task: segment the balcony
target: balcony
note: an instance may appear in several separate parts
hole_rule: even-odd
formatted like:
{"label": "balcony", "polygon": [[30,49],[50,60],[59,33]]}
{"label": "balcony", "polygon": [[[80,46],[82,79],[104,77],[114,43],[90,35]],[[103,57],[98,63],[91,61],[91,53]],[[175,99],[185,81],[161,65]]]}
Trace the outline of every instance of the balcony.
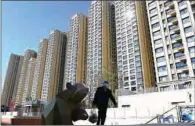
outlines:
{"label": "balcony", "polygon": [[182,40],[181,36],[180,36],[176,38],[177,43],[178,42],[182,42]]}
{"label": "balcony", "polygon": [[174,31],[174,32],[179,29],[179,26],[177,25],[173,25],[171,29],[170,30],[170,31]]}
{"label": "balcony", "polygon": [[167,11],[167,15],[172,15],[172,13],[176,13],[175,9],[171,9]]}
{"label": "balcony", "polygon": [[173,25],[177,25],[178,23],[178,22],[177,18],[175,18],[171,21]]}
{"label": "balcony", "polygon": [[195,13],[195,6],[193,9],[192,7],[192,12]]}
{"label": "balcony", "polygon": [[185,73],[189,73],[189,71],[188,67],[185,67],[181,70]]}
{"label": "balcony", "polygon": [[176,43],[174,44],[173,45],[173,49],[176,49],[183,48],[183,44],[181,43]]}
{"label": "balcony", "polygon": [[182,46],[176,49],[180,52],[183,52],[184,51],[184,47]]}
{"label": "balcony", "polygon": [[189,75],[184,76],[178,77],[178,79],[189,79],[190,78]]}
{"label": "balcony", "polygon": [[180,54],[179,56],[175,57],[175,59],[179,59],[180,60],[185,59],[185,54]]}
{"label": "balcony", "polygon": [[169,6],[173,3],[171,2],[166,2],[165,5],[165,7]]}
{"label": "balcony", "polygon": [[186,62],[186,60],[185,55],[181,57],[180,58],[181,63],[182,62]]}
{"label": "balcony", "polygon": [[176,40],[181,38],[181,35],[179,34],[175,34],[171,36],[171,40],[175,40],[178,41]]}
{"label": "balcony", "polygon": [[175,10],[169,15],[176,17],[176,11]]}
{"label": "balcony", "polygon": [[172,2],[168,5],[170,9],[174,9],[174,3]]}
{"label": "balcony", "polygon": [[176,27],[174,30],[174,32],[178,34],[179,32],[180,34],[180,30],[179,27]]}
{"label": "balcony", "polygon": [[175,17],[169,17],[168,19],[168,23],[172,22],[178,19]]}
{"label": "balcony", "polygon": [[193,0],[191,2],[191,6],[195,6],[195,1]]}

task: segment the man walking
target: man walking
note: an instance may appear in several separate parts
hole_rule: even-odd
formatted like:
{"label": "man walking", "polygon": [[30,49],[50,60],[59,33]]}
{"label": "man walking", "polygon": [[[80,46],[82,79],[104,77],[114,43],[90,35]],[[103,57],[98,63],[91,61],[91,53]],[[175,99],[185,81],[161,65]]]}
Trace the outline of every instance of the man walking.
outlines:
{"label": "man walking", "polygon": [[114,98],[110,89],[108,89],[108,83],[109,85],[108,81],[104,81],[104,83],[102,87],[97,88],[93,102],[93,106],[95,106],[96,105],[98,109],[98,118],[97,125],[102,124],[100,125],[104,125],[106,117],[107,110],[108,104],[109,99],[111,99],[115,106],[116,108],[117,104]]}

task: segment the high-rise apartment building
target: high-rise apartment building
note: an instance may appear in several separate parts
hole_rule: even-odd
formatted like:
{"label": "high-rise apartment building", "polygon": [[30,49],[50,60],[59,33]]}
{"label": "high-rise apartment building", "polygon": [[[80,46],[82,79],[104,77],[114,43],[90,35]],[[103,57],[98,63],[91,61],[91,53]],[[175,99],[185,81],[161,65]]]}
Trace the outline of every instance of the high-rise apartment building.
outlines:
{"label": "high-rise apartment building", "polygon": [[195,31],[195,1],[184,1],[180,0],[178,1],[147,1],[147,10],[150,28],[150,33],[152,42],[154,61],[155,65],[156,77],[157,83],[160,90],[165,90],[168,88],[179,88],[193,83],[195,71]]}
{"label": "high-rise apartment building", "polygon": [[37,53],[33,50],[29,49],[25,51],[24,59],[23,60],[21,72],[18,86],[17,90],[16,101],[16,105],[21,105],[22,103],[22,99],[24,90],[25,80],[26,82],[25,78],[26,79],[28,64],[30,59],[32,58],[36,58],[37,57]]}
{"label": "high-rise apartment building", "polygon": [[87,85],[94,85],[91,87],[95,88],[100,84],[101,84],[102,79],[104,80],[108,80],[110,83],[110,87],[113,92],[118,86],[117,85],[117,75],[113,76],[113,74],[117,73],[116,71],[117,67],[116,62],[117,64],[116,57],[116,51],[115,30],[115,22],[114,17],[115,19],[114,9],[114,5],[111,3],[107,1],[92,1],[89,9],[88,26],[88,35],[87,56]]}
{"label": "high-rise apartment building", "polygon": [[117,54],[118,76],[119,83],[121,83],[121,79],[123,84],[123,88],[136,92],[145,88],[154,87],[155,85],[155,75],[153,63],[152,50],[150,36],[149,31],[149,27],[147,17],[146,5],[145,1],[115,1],[115,12],[116,30],[116,34]]}
{"label": "high-rise apartment building", "polygon": [[30,98],[31,96],[32,87],[33,83],[34,74],[35,68],[36,58],[31,58],[29,61],[27,69],[25,81],[24,86],[24,91],[22,97],[22,105],[25,105],[26,99],[26,98]]}
{"label": "high-rise apartment building", "polygon": [[41,39],[41,40],[39,44],[39,49],[38,51],[36,63],[34,75],[33,83],[31,95],[33,99],[41,99],[41,95],[43,82],[43,78],[45,69],[45,65],[47,53],[48,41],[48,39]]}
{"label": "high-rise apartment building", "polygon": [[47,54],[46,59],[44,75],[42,89],[41,96],[41,100],[45,101],[46,102],[50,102],[55,96],[58,92],[62,91],[63,87],[64,72],[65,58],[66,47],[67,39],[66,33],[58,30],[53,30],[50,34],[48,44]]}
{"label": "high-rise apartment building", "polygon": [[86,59],[87,53],[86,55],[87,39],[87,23],[88,19],[85,15],[78,13],[79,14],[75,14],[71,19],[70,28],[67,45],[67,51],[66,58],[65,79],[64,84],[65,86],[66,82],[79,83],[85,83],[86,75]]}
{"label": "high-rise apartment building", "polygon": [[21,71],[23,59],[25,57],[15,54],[11,54],[7,68],[6,76],[4,81],[4,85],[1,98],[1,104],[4,105],[8,105],[10,99],[13,98],[11,99],[15,100],[16,92],[17,94],[17,89],[19,81],[19,79]]}

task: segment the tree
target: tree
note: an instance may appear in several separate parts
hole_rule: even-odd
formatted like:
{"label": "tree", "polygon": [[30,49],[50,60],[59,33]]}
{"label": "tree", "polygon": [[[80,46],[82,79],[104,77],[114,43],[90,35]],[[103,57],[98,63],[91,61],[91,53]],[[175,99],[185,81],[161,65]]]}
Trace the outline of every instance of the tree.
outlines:
{"label": "tree", "polygon": [[[98,74],[94,75],[95,79],[96,80],[92,80],[90,77],[87,84],[89,85],[87,85],[89,88],[89,92],[84,101],[87,107],[87,108],[91,108],[91,106],[93,99],[95,93],[97,88],[98,87],[102,84],[104,83],[102,82],[106,80],[109,81],[109,87],[111,90],[115,98],[117,98],[117,97],[115,92],[117,88],[118,90],[118,75],[117,71],[110,71],[104,68],[103,71],[99,71]],[[93,73],[91,69],[89,71],[91,74],[92,76],[92,72]],[[96,83],[91,83],[94,82]]]}
{"label": "tree", "polygon": [[109,82],[110,84],[109,85],[111,90],[114,95],[117,88],[118,90],[118,75],[117,71],[112,70],[114,71],[110,71],[106,69],[105,68],[102,74],[103,81],[104,80],[110,81]]}

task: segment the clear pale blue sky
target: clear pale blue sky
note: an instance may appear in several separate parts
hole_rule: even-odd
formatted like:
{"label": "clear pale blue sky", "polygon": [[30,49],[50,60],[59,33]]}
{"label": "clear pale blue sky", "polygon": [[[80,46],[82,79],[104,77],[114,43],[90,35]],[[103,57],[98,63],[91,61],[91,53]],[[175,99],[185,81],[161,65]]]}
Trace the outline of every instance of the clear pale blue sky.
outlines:
{"label": "clear pale blue sky", "polygon": [[91,2],[89,1],[39,1],[41,2],[35,1],[15,1],[17,2],[11,1],[3,1],[2,4],[2,86],[3,84],[9,59],[11,53],[14,53],[23,55],[25,50],[28,48],[33,49],[37,51],[38,47],[39,40],[44,37],[48,38],[50,32],[54,29],[58,29],[62,31],[68,31],[69,29],[70,19],[74,14],[78,13],[82,13],[88,16],[88,9]]}

